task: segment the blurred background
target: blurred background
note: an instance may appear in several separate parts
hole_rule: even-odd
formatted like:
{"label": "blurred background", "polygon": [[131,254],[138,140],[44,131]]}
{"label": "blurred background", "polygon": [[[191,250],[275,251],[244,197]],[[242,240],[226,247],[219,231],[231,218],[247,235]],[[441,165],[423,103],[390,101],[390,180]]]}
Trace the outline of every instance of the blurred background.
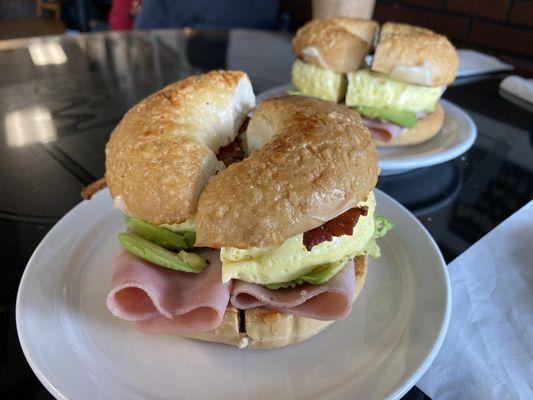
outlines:
{"label": "blurred background", "polygon": [[[97,31],[179,27],[208,28],[238,27],[286,31],[294,31],[311,18],[311,0],[118,0],[0,0],[0,40],[36,36]],[[533,72],[533,1],[529,0],[376,0],[373,18],[379,21],[390,21],[407,22],[426,27],[448,36],[458,47],[471,48],[492,54],[524,71]]]}

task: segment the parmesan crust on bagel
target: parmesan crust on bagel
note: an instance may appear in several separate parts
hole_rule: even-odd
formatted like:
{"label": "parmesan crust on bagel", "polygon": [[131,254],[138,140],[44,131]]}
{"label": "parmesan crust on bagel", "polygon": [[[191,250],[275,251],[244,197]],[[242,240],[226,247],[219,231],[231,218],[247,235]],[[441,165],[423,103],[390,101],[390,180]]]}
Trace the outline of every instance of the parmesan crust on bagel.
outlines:
{"label": "parmesan crust on bagel", "polygon": [[304,61],[318,67],[340,73],[352,72],[359,69],[373,43],[378,24],[374,21],[352,18],[334,17],[321,20],[312,20],[298,30],[292,42],[294,53]]}
{"label": "parmesan crust on bagel", "polygon": [[410,83],[427,86],[435,86],[448,85],[454,81],[458,67],[459,59],[454,47],[445,36],[437,34],[431,30],[410,25],[388,22],[382,26],[379,39],[372,62],[371,69],[377,72],[388,74],[391,78]]}
{"label": "parmesan crust on bagel", "polygon": [[255,98],[249,78],[245,73],[238,71],[214,71],[207,74],[193,76],[172,84],[143,100],[128,111],[113,132],[106,147],[106,181],[114,200],[126,213],[155,224],[178,224],[194,217],[198,198],[208,179],[225,166],[215,158],[219,148],[232,142],[248,112],[255,106]]}
{"label": "parmesan crust on bagel", "polygon": [[347,108],[331,102],[303,96],[286,96],[266,100],[258,106],[248,126],[247,141],[253,151],[249,157],[213,177],[200,197],[197,216],[197,228],[196,245],[218,248],[223,247],[241,248],[275,246],[291,236],[317,227],[360,203],[376,185],[378,173],[377,153],[369,131],[364,127],[358,114]]}

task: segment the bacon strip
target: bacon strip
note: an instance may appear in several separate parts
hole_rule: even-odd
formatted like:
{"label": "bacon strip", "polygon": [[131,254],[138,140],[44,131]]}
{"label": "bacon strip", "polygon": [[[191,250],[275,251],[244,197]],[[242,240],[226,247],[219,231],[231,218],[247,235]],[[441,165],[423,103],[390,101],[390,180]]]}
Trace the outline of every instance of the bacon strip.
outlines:
{"label": "bacon strip", "polygon": [[105,177],[103,177],[93,182],[87,186],[83,187],[81,191],[81,197],[85,200],[90,200],[94,194],[103,189],[107,186]]}
{"label": "bacon strip", "polygon": [[303,238],[303,243],[309,252],[314,246],[326,241],[331,241],[334,236],[350,235],[353,234],[353,229],[361,215],[366,216],[368,212],[368,207],[357,207],[350,209],[333,219],[326,222],[320,226],[304,233]]}

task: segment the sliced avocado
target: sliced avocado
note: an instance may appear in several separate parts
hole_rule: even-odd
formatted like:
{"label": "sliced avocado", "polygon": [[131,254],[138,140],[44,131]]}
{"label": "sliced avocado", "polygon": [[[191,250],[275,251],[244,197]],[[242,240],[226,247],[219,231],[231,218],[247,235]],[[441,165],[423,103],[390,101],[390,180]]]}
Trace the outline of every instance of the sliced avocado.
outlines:
{"label": "sliced avocado", "polygon": [[119,241],[126,250],[139,257],[160,266],[184,272],[200,273],[207,264],[205,260],[197,254],[185,252],[183,250],[176,254],[160,246],[133,234],[127,233],[119,233]]}
{"label": "sliced avocado", "polygon": [[288,95],[303,95],[305,94],[301,91],[297,89],[288,89],[287,92]]}
{"label": "sliced avocado", "polygon": [[385,121],[389,121],[408,128],[414,128],[417,124],[417,120],[416,113],[411,111],[393,109],[391,108],[380,108],[374,107],[360,106],[355,108],[359,113],[371,118],[374,118]]}
{"label": "sliced avocado", "polygon": [[186,232],[183,232],[182,235],[185,242],[188,246],[190,248],[194,247],[195,240],[196,236],[195,231],[190,231]]}
{"label": "sliced avocado", "polygon": [[322,284],[328,281],[332,278],[345,267],[349,257],[344,257],[336,262],[322,265],[314,269],[310,272],[306,274],[299,277],[306,282],[317,285]]}
{"label": "sliced avocado", "polygon": [[[186,249],[192,247],[194,244],[194,238],[191,243],[190,237],[191,232],[181,233],[177,233],[167,229],[157,226],[136,218],[130,217],[126,217],[125,223],[127,227],[141,237],[164,248],[173,250],[176,249]],[[191,235],[195,235],[193,231]]]}
{"label": "sliced avocado", "polygon": [[331,279],[345,267],[349,257],[344,257],[338,261],[318,266],[311,271],[289,282],[277,283],[264,285],[269,289],[278,289],[292,287],[292,288],[305,283],[309,283],[315,285],[323,284]]}
{"label": "sliced avocado", "polygon": [[277,290],[278,289],[293,288],[300,285],[307,283],[299,278],[296,279],[288,282],[277,283],[265,284],[264,286],[269,289]]}

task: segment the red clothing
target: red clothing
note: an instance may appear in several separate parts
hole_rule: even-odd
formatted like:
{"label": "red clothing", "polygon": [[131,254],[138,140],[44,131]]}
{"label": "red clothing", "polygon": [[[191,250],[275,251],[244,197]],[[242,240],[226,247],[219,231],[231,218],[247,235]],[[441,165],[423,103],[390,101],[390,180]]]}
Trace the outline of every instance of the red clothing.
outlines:
{"label": "red clothing", "polygon": [[133,19],[130,14],[130,11],[133,0],[113,0],[111,8],[108,15],[108,22],[110,30],[131,30],[133,26]]}

